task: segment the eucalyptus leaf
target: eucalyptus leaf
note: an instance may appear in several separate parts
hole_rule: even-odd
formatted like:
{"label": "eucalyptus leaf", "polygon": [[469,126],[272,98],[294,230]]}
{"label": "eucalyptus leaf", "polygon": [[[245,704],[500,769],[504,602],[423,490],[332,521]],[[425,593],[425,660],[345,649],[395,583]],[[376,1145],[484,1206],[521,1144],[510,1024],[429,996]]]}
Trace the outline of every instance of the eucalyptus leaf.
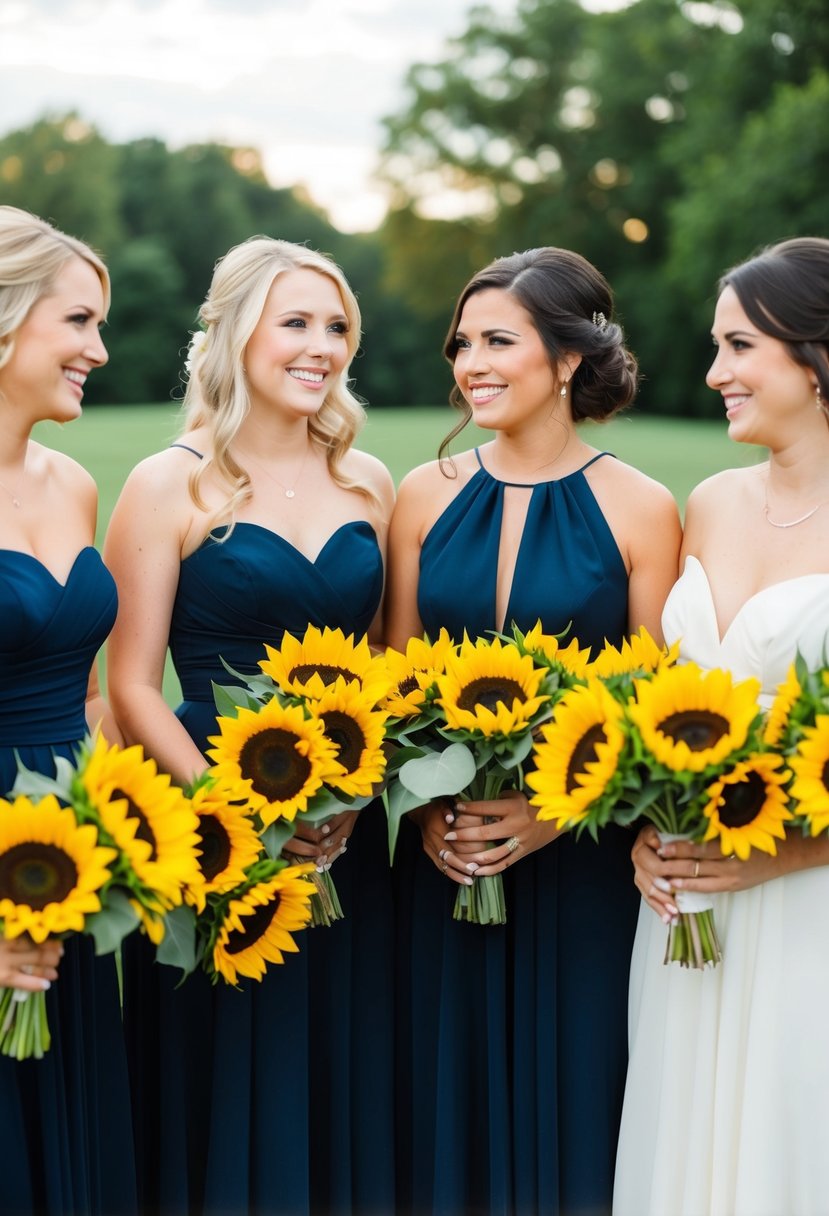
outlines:
{"label": "eucalyptus leaf", "polygon": [[214,701],[219,716],[232,717],[238,717],[238,709],[242,707],[258,711],[261,707],[260,702],[248,692],[246,688],[219,685],[212,681]]}
{"label": "eucalyptus leaf", "polygon": [[116,889],[110,889],[106,897],[108,905],[87,918],[85,931],[91,935],[95,943],[95,951],[98,956],[114,952],[121,943],[139,925],[139,916],[124,892]]}
{"label": "eucalyptus leaf", "polygon": [[389,857],[393,862],[401,819],[408,812],[423,804],[423,799],[409,790],[399,782],[395,781],[383,795],[387,811],[388,823]]}
{"label": "eucalyptus leaf", "polygon": [[18,769],[17,776],[11,791],[11,797],[24,796],[31,798],[40,798],[52,794],[68,803],[71,784],[75,769],[71,761],[63,756],[54,756],[55,776],[51,777],[27,768],[15,752]]}
{"label": "eucalyptus leaf", "polygon": [[164,916],[165,934],[156,951],[156,959],[160,963],[181,968],[186,975],[192,972],[196,965],[196,915],[194,909],[187,905],[179,905]]}
{"label": "eucalyptus leaf", "polygon": [[474,778],[476,771],[476,763],[472,752],[461,743],[454,743],[441,752],[435,752],[423,757],[407,761],[399,770],[399,780],[408,790],[419,798],[421,803],[443,795],[450,796],[460,793]]}
{"label": "eucalyptus leaf", "polygon": [[523,738],[508,751],[505,750],[504,754],[499,755],[499,763],[506,769],[511,769],[517,767],[529,754],[533,746],[533,738],[531,732],[527,731]]}
{"label": "eucalyptus leaf", "polygon": [[295,827],[293,823],[278,820],[266,827],[261,834],[260,838],[264,849],[268,857],[272,860],[279,859],[286,844],[294,835]]}

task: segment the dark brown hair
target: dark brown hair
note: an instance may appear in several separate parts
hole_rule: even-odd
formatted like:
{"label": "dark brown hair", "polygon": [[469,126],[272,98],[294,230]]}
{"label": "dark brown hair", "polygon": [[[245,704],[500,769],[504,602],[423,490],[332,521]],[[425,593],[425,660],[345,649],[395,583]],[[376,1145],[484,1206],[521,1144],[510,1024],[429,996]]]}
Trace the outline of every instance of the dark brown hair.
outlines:
{"label": "dark brown hair", "polygon": [[783,342],[794,362],[815,372],[824,402],[829,400],[829,240],[817,237],[805,237],[787,240],[769,247],[757,255],[726,272],[719,281],[719,292],[729,285],[734,290],[745,313],[758,330]]}
{"label": "dark brown hair", "polygon": [[[444,355],[453,365],[457,352],[456,336],[464,306],[471,296],[488,289],[506,290],[528,312],[554,366],[562,357],[575,352],[583,357],[571,380],[571,405],[573,420],[606,420],[631,403],[636,393],[639,375],[635,358],[625,347],[621,327],[612,321],[613,297],[606,279],[589,261],[571,250],[544,246],[497,259],[473,276],[458,299],[444,345]],[[444,456],[449,443],[471,419],[471,408],[456,385],[450,395],[450,402],[465,415],[440,446],[440,456]]]}

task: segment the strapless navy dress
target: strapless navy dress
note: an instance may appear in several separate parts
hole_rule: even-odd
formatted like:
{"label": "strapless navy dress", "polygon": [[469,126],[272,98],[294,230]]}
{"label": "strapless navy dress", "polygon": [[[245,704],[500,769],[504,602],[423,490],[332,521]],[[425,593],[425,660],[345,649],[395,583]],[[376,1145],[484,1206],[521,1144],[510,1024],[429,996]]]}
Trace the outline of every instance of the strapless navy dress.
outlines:
{"label": "strapless navy dress", "polygon": [[[136,1190],[127,1070],[114,956],[96,959],[90,938],[73,936],[67,940],[58,978],[46,996],[52,1044],[43,1059],[18,1062],[0,1056],[0,1134],[3,1146],[0,1170],[0,1211],[5,1216],[118,1216],[136,1211]],[[115,583],[92,547],[80,551],[64,586],[34,556],[0,549],[0,792],[7,794],[17,774],[15,751],[28,768],[53,775],[55,754],[73,758],[75,745],[86,735],[85,704],[89,674],[94,658],[114,623],[116,607]]]}
{"label": "strapless navy dress", "polygon": [[[423,853],[418,829],[406,822],[401,833],[396,864],[399,1047],[398,1052],[399,1120],[398,1139],[399,1211],[414,1216],[593,1216],[610,1212],[613,1171],[627,1060],[626,987],[639,898],[633,883],[629,833],[607,828],[599,844],[565,835],[506,870],[504,877],[508,924],[486,927],[452,920],[456,889]],[[596,650],[607,640],[620,643],[627,628],[627,571],[584,473],[584,468],[564,478],[523,489],[531,496],[505,619],[527,630],[540,618],[546,633],[565,631]],[[497,561],[506,484],[490,476],[479,459],[479,469],[430,530],[421,550],[419,614],[430,637],[445,626],[455,639],[494,631]]]}
{"label": "strapless navy dress", "polygon": [[[261,983],[243,980],[243,990],[209,983],[198,973],[176,989],[177,974],[131,954],[125,977],[125,1014],[135,1087],[139,1169],[144,1212],[220,1216],[387,1215],[393,1210],[392,897],[383,809],[374,803],[360,813],[347,853],[336,861],[333,873],[345,916],[333,925],[306,930],[298,936],[299,953],[270,968]],[[367,522],[348,523],[334,533],[313,562],[274,532],[240,521],[225,540],[222,527],[182,563],[169,643],[184,697],[177,714],[201,749],[216,730],[211,682],[232,683],[218,656],[240,672],[256,672],[266,642],[278,647],[285,631],[301,637],[308,625],[338,627],[359,637],[367,632],[379,605],[383,582],[382,559],[374,531]]]}

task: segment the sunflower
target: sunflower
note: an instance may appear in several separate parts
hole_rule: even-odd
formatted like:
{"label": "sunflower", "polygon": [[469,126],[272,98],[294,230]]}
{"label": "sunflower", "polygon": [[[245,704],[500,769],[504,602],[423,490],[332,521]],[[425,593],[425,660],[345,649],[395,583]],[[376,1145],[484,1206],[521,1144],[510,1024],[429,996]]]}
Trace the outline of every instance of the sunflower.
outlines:
{"label": "sunflower", "polygon": [[374,709],[371,697],[361,692],[357,682],[348,683],[340,676],[334,684],[328,686],[319,698],[309,703],[309,708],[313,716],[322,720],[326,738],[336,746],[336,759],[342,767],[342,772],[328,778],[328,784],[345,795],[357,797],[371,795],[372,787],[381,782],[387,762],[382,747],[385,734],[384,726],[387,716],[385,711]]}
{"label": "sunflower", "polygon": [[564,695],[557,705],[551,721],[541,729],[542,741],[535,748],[535,770],[526,775],[526,783],[535,793],[529,802],[536,807],[538,820],[555,820],[559,827],[572,826],[587,817],[589,807],[604,794],[617,771],[618,761],[626,740],[620,725],[624,716],[623,709],[599,680],[589,680],[586,685],[575,687]]}
{"label": "sunflower", "polygon": [[447,654],[446,672],[437,679],[438,703],[442,705],[447,725],[451,729],[472,731],[488,736],[521,732],[548,699],[537,694],[547,669],[535,667],[530,655],[521,655],[516,646],[494,637],[492,641],[477,639],[474,643],[465,638],[458,651]]}
{"label": "sunflower", "polygon": [[318,695],[321,686],[331,685],[340,677],[348,682],[357,681],[362,689],[376,704],[388,693],[391,683],[384,656],[373,656],[365,636],[355,645],[353,635],[346,637],[341,629],[320,629],[309,625],[301,641],[286,633],[278,650],[266,645],[267,658],[258,665],[283,691],[301,695],[308,693]]}
{"label": "sunflower", "polygon": [[573,638],[565,647],[558,636],[543,634],[540,621],[520,639],[520,647],[523,653],[527,653],[538,663],[561,671],[566,675],[577,678],[583,678],[587,672],[591,648],[581,648],[577,640]]}
{"label": "sunflower", "polygon": [[309,799],[321,788],[323,782],[342,774],[342,767],[337,760],[337,748],[325,735],[322,720],[307,717],[301,706],[284,706],[274,697],[259,712],[240,707],[237,718],[221,717],[216,720],[222,734],[208,738],[215,746],[206,753],[216,762],[211,774],[218,779],[228,781],[241,790],[266,827],[280,817],[293,821],[297,813],[307,809]]}
{"label": "sunflower", "polygon": [[145,759],[141,746],[122,747],[108,744],[100,735],[85,765],[78,774],[77,780],[86,798],[97,813],[105,830],[127,858],[139,880],[156,895],[162,908],[180,904],[183,886],[202,882],[196,853],[199,846],[197,818],[182,790],[172,784],[170,776],[158,772],[154,760]]}
{"label": "sunflower", "polygon": [[796,673],[796,667],[794,662],[790,667],[783,683],[778,686],[775,698],[769,710],[764,730],[764,740],[767,745],[773,747],[779,743],[788,725],[790,712],[802,693],[802,687]]}
{"label": "sunflower", "polygon": [[187,890],[184,897],[200,911],[204,909],[207,894],[211,892],[226,892],[245,881],[245,872],[262,854],[262,843],[251,816],[249,804],[244,797],[240,797],[239,788],[220,781],[210,779],[195,790],[191,798],[191,804],[197,816],[200,853],[198,861],[203,882]]}
{"label": "sunflower", "polygon": [[213,949],[212,958],[216,976],[221,975],[228,983],[236,985],[240,975],[261,981],[268,963],[283,963],[283,954],[299,950],[290,934],[301,929],[309,922],[314,886],[304,877],[314,867],[307,865],[286,867],[274,876],[255,883],[238,898],[231,901]]}
{"label": "sunflower", "polygon": [[675,664],[679,653],[679,643],[674,643],[670,648],[659,646],[643,626],[638,632],[623,640],[621,646],[617,647],[607,642],[589,668],[590,674],[605,679],[615,676],[643,672],[652,673]]}
{"label": "sunflower", "polygon": [[790,790],[791,796],[798,804],[796,811],[806,817],[812,836],[816,836],[829,826],[829,715],[817,715],[814,726],[805,728],[804,735],[789,763],[795,778]]}
{"label": "sunflower", "polygon": [[723,854],[735,854],[743,860],[747,859],[752,848],[776,855],[774,838],[785,839],[784,821],[793,818],[787,807],[788,800],[784,787],[788,778],[781,756],[771,754],[758,754],[736,764],[732,770],[722,776],[707,789],[709,800],[703,811],[709,822],[704,840],[718,839]]}
{"label": "sunflower", "polygon": [[47,795],[37,803],[22,795],[12,803],[0,798],[0,915],[6,937],[13,938],[25,933],[40,944],[50,935],[83,930],[86,915],[100,911],[100,890],[112,877],[109,866],[117,857],[116,850],[99,845],[98,829],[93,825],[79,825],[72,810],[61,807],[54,795]]}
{"label": "sunflower", "polygon": [[426,698],[426,692],[445,669],[446,657],[453,648],[453,643],[446,629],[441,629],[437,641],[433,644],[424,639],[414,637],[408,641],[405,654],[390,647],[385,651],[385,660],[391,682],[391,690],[382,702],[382,707],[394,718],[406,718],[418,715],[421,711]]}
{"label": "sunflower", "polygon": [[760,685],[756,679],[748,679],[734,686],[730,673],[717,668],[705,673],[693,663],[659,670],[652,679],[635,680],[636,699],[629,707],[630,717],[638,727],[644,744],[658,762],[676,772],[700,772],[710,765],[717,764],[744,745],[749,731],[759,712],[757,697]]}

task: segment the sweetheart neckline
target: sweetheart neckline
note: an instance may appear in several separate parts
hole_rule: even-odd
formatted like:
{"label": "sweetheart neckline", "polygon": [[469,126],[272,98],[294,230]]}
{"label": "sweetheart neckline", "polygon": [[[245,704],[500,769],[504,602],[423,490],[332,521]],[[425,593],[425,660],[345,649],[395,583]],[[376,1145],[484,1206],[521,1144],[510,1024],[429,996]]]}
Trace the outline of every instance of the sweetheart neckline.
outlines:
{"label": "sweetheart neckline", "polygon": [[0,548],[0,556],[9,555],[25,558],[33,562],[62,590],[66,589],[79,562],[83,555],[89,552],[98,553],[94,545],[86,545],[80,549],[73,560],[67,573],[64,583],[48,568],[42,560],[32,554],[8,548]]}
{"label": "sweetheart neckline", "polygon": [[[317,565],[324,552],[340,532],[353,527],[367,527],[377,541],[376,531],[368,520],[351,520],[340,525],[326,540],[314,558],[310,557],[281,534],[266,526],[250,521],[236,521],[235,528],[252,528],[264,533],[284,545],[313,567]],[[212,532],[189,554],[182,561],[188,561],[203,549],[211,539]],[[213,531],[227,530],[228,525],[221,525]]]}
{"label": "sweetheart neckline", "polygon": [[739,618],[754,602],[770,592],[794,583],[809,579],[820,578],[829,578],[829,572],[813,572],[795,576],[772,583],[760,588],[745,600],[739,607],[725,630],[721,634],[717,616],[716,605],[710,580],[706,570],[701,561],[694,554],[689,554],[686,558],[683,578],[689,562],[693,562],[698,568],[704,580],[708,593],[708,599],[712,612],[714,630],[720,647],[724,645]]}

